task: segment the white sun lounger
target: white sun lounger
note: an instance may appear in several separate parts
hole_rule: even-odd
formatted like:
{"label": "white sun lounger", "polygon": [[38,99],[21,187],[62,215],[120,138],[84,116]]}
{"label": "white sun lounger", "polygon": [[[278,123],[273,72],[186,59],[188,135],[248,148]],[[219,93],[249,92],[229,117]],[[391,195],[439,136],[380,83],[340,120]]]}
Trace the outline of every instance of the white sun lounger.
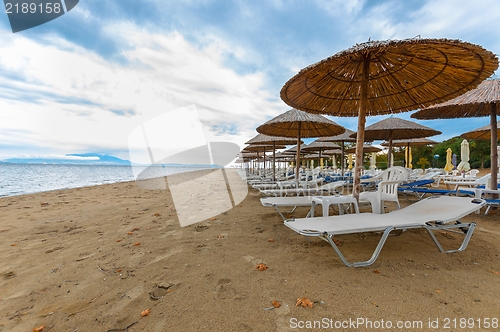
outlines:
{"label": "white sun lounger", "polygon": [[304,196],[317,195],[321,195],[326,192],[331,194],[337,192],[337,189],[341,188],[345,185],[345,181],[335,181],[337,182],[328,183],[318,187],[305,188],[301,187],[300,188],[280,189],[272,189],[264,190],[260,189],[261,195],[269,197],[282,197],[290,195],[293,196],[298,196],[302,195]]}
{"label": "white sun lounger", "polygon": [[[482,199],[463,197],[440,196],[427,198],[402,209],[385,214],[362,213],[358,214],[349,214],[337,216],[285,220],[284,224],[291,229],[301,235],[318,237],[329,242],[344,264],[351,267],[368,266],[375,262],[390,233],[394,230],[403,230],[417,228],[425,228],[428,232],[441,252],[449,253],[462,251],[466,248],[475,228],[476,223],[461,224],[459,219],[481,208],[486,202]],[[333,240],[334,235],[370,232],[375,231],[383,232],[378,244],[369,260],[352,263],[348,262]],[[465,237],[460,247],[455,250],[444,250],[432,231],[439,230],[452,230],[458,228],[465,233]],[[456,223],[446,225],[452,222]]]}
{"label": "white sun lounger", "polygon": [[[298,196],[296,197],[265,197],[260,199],[262,205],[266,207],[274,207],[283,219],[283,221],[287,219],[279,209],[281,207],[294,207],[289,213],[293,213],[297,207],[301,206],[305,206],[312,207],[313,197],[315,196]],[[311,210],[310,210],[306,217],[309,217],[311,214]]]}
{"label": "white sun lounger", "polygon": [[265,197],[260,199],[262,205],[266,207],[274,207],[283,219],[283,221],[287,219],[279,209],[281,207],[294,207],[289,213],[293,213],[298,206],[306,206],[311,207],[311,209],[305,218],[314,217],[314,210],[316,205],[323,205],[323,216],[328,215],[329,205],[339,205],[339,214],[343,214],[343,205],[354,205],[354,210],[359,213],[357,202],[352,196],[341,196],[307,196],[285,197]]}

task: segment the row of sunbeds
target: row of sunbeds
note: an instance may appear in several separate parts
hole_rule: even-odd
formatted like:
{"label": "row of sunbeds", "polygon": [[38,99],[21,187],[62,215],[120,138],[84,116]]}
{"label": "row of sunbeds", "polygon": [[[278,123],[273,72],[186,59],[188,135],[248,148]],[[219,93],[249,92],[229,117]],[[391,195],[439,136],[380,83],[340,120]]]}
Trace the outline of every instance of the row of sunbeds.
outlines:
{"label": "row of sunbeds", "polygon": [[[396,230],[402,230],[420,228],[426,229],[439,250],[446,253],[462,251],[467,247],[476,225],[475,223],[461,223],[460,219],[488,205],[488,209],[495,204],[500,204],[500,202],[490,202],[480,198],[482,194],[471,193],[477,197],[456,197],[457,189],[447,191],[431,187],[430,184],[434,183],[434,179],[425,179],[399,185],[398,192],[409,193],[416,193],[421,200],[405,208],[384,214],[372,213],[354,213],[330,216],[314,217],[314,207],[305,218],[287,219],[278,207],[288,206],[296,208],[298,206],[314,206],[314,197],[310,196],[296,197],[264,197],[260,200],[264,206],[274,206],[283,218],[285,226],[301,235],[309,237],[318,237],[328,242],[345,265],[354,267],[371,265],[378,257],[390,233]],[[355,262],[349,262],[340,250],[334,240],[335,236],[343,234],[354,234],[364,232],[382,232],[380,240],[371,257],[367,260]],[[464,238],[460,245],[457,249],[449,250],[444,249],[433,232],[444,230],[464,234]],[[343,185],[340,181],[331,187],[339,186],[332,191],[326,190],[322,191],[317,190],[311,195],[320,195],[328,192],[331,195],[339,195],[338,189]],[[426,199],[421,199],[426,194],[440,194],[441,196],[433,196]],[[297,193],[301,188],[289,188],[289,190],[294,189]],[[306,189],[302,188],[304,194]],[[359,211],[356,206],[355,211]]]}

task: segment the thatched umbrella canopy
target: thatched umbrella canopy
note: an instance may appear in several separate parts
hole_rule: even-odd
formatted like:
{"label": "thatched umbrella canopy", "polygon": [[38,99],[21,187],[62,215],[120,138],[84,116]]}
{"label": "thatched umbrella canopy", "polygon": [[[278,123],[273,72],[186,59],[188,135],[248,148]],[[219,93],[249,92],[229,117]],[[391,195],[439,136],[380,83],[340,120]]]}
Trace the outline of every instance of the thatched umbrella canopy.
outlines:
{"label": "thatched umbrella canopy", "polygon": [[[407,162],[407,168],[409,165],[409,160],[411,155],[410,146],[434,145],[439,143],[437,142],[427,138],[413,138],[415,139],[410,139],[392,140],[392,146],[396,146],[400,147],[404,146],[405,148],[406,146],[405,155]],[[383,146],[389,146],[389,142],[384,142],[380,144]]]}
{"label": "thatched umbrella canopy", "polygon": [[297,163],[296,168],[296,178],[298,182],[299,180],[300,146],[302,137],[306,138],[315,137],[331,136],[340,134],[344,132],[345,128],[326,118],[320,115],[307,113],[296,109],[292,109],[280,115],[279,115],[256,128],[257,132],[268,135],[274,136],[293,137],[297,137],[297,150],[296,159]]}
{"label": "thatched umbrella canopy", "polygon": [[244,149],[238,154],[239,157],[248,158],[256,158],[260,155],[256,152],[253,152],[247,151]]}
{"label": "thatched umbrella canopy", "polygon": [[[498,130],[497,116],[500,115],[500,79],[491,79],[483,82],[475,89],[465,93],[462,95],[446,102],[423,109],[413,114],[412,117],[419,119],[443,119],[473,117],[490,117],[491,143],[491,161],[498,160],[498,153],[496,147],[498,139]],[[491,168],[491,180],[493,189],[497,189],[497,181],[498,165],[492,161]]]}
{"label": "thatched umbrella canopy", "polygon": [[330,149],[322,151],[322,154],[327,155],[338,155],[336,154],[340,155],[341,154],[341,150],[339,149]]}
{"label": "thatched umbrella canopy", "polygon": [[[375,146],[367,144],[364,144],[362,150],[361,150],[362,155],[366,153],[379,152],[383,150]],[[354,146],[347,149],[345,149],[345,152],[349,154],[354,153],[354,154],[359,153],[356,146]],[[356,154],[356,156],[356,162],[358,159]]]}
{"label": "thatched umbrella canopy", "polygon": [[331,149],[340,148],[338,145],[332,142],[326,141],[321,141],[317,139],[305,147],[305,148],[301,149],[301,151],[309,152],[313,152],[318,151],[318,159],[317,157],[319,164],[322,157],[322,154],[324,150]]}
{"label": "thatched umbrella canopy", "polygon": [[330,150],[326,150],[322,151],[322,154],[327,155],[330,157],[332,157],[332,165],[335,165],[335,169],[336,167],[335,159],[334,156],[337,155],[344,155],[342,150],[340,149],[328,149]]}
{"label": "thatched umbrella canopy", "polygon": [[[294,146],[283,151],[282,154],[289,155],[296,155],[297,151],[297,145]],[[307,146],[306,144],[302,143],[301,144],[301,149],[300,147],[301,153],[305,153],[304,148],[308,147]]]}
{"label": "thatched umbrella canopy", "polygon": [[326,141],[321,141],[319,138],[303,148],[301,148],[301,151],[322,151],[328,149],[333,149],[340,148],[340,146],[332,142]]}
{"label": "thatched umbrella canopy", "polygon": [[270,152],[274,149],[282,149],[286,147],[285,145],[276,145],[274,148],[273,145],[257,144],[251,144],[253,145],[249,145],[242,150],[242,151],[255,152]]}
{"label": "thatched umbrella canopy", "polygon": [[259,152],[263,152],[262,156],[263,158],[264,172],[266,168],[266,152],[270,152],[272,151],[274,155],[274,153],[276,149],[281,149],[285,148],[285,145],[279,145],[255,144],[251,144],[244,148],[242,151],[247,152],[257,152],[257,155]]}
{"label": "thatched umbrella canopy", "polygon": [[319,158],[319,154],[306,154],[301,157],[302,160],[314,160]]}
{"label": "thatched umbrella canopy", "polygon": [[[362,153],[363,153],[379,152],[383,150],[375,146],[369,145],[363,145],[362,149]],[[345,150],[345,152],[350,153],[357,153],[357,146],[355,146]]]}
{"label": "thatched umbrella canopy", "polygon": [[[334,142],[341,143],[341,175],[344,175],[344,171],[345,167],[344,159],[345,151],[344,152],[346,142],[356,142],[356,138],[352,138],[351,135],[356,133],[354,131],[347,129],[346,130],[343,134],[342,134],[335,136],[319,138],[318,140],[323,141]],[[365,140],[365,142],[372,142],[369,140]]]}
{"label": "thatched umbrella canopy", "polygon": [[[388,168],[391,164],[392,142],[393,139],[405,139],[426,137],[441,134],[441,132],[419,124],[415,122],[390,116],[392,117],[387,118],[375,123],[365,128],[365,138],[373,140],[387,140],[389,144],[388,147]],[[356,137],[356,133],[351,135],[352,137]]]}
{"label": "thatched umbrella canopy", "polygon": [[[375,41],[359,44],[305,68],[285,83],[280,94],[282,99],[292,107],[314,113],[358,117],[358,127],[357,146],[361,149],[364,139],[365,119],[367,115],[375,115],[404,112],[428,106],[454,98],[475,87],[494,72],[498,67],[498,59],[493,53],[477,45],[456,40],[442,39],[426,39],[414,38],[405,40]],[[360,180],[362,170],[361,153],[356,153],[357,167],[354,180],[354,197],[359,198]]]}
{"label": "thatched umbrella canopy", "polygon": [[292,138],[275,136],[271,136],[262,134],[259,134],[244,144],[255,145],[253,144],[264,145],[268,145],[272,146],[273,156],[273,180],[277,179],[276,178],[275,171],[275,158],[276,160],[275,153],[276,149],[281,149],[276,145],[290,145],[295,143],[295,140]]}
{"label": "thatched umbrella canopy", "polygon": [[354,142],[357,140],[349,135],[356,133],[352,130],[346,129],[346,131],[340,135],[332,136],[318,138],[317,141],[332,142]]}
{"label": "thatched umbrella canopy", "polygon": [[[439,144],[439,143],[430,139],[426,138],[415,138],[413,139],[409,139],[393,140],[392,142],[392,146],[400,147],[405,146],[413,146],[432,145]],[[380,144],[383,146],[388,146],[389,143],[387,141]]]}
{"label": "thatched umbrella canopy", "polygon": [[[472,130],[461,135],[460,136],[467,139],[482,140],[491,140],[492,133],[491,126],[492,125],[488,125]],[[500,122],[497,122],[497,138],[500,137]]]}
{"label": "thatched umbrella canopy", "polygon": [[241,159],[242,157],[245,162],[251,162],[257,159],[259,159],[259,154],[255,152],[250,152],[244,151],[242,150],[238,155]]}
{"label": "thatched umbrella canopy", "polygon": [[259,134],[254,137],[245,143],[251,145],[255,144],[264,145],[292,145],[296,143],[296,140],[293,138],[276,136],[272,136],[261,134]]}

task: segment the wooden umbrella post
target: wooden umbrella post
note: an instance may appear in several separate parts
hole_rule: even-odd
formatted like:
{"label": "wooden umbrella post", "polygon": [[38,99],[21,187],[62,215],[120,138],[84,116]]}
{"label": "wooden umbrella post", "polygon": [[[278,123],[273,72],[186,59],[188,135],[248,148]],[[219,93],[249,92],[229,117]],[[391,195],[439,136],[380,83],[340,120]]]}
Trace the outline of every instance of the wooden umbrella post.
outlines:
{"label": "wooden umbrella post", "polygon": [[392,155],[392,136],[389,136],[388,145],[388,163],[387,168],[389,168],[393,165],[391,163]]}
{"label": "wooden umbrella post", "polygon": [[406,164],[405,163],[406,168],[411,168],[409,167],[410,165],[409,159],[410,155],[410,144],[408,141],[406,148],[405,160]]}
{"label": "wooden umbrella post", "polygon": [[300,166],[300,154],[301,134],[301,122],[298,122],[297,142],[296,161],[296,177],[297,187],[299,186],[300,178],[299,172]]}
{"label": "wooden umbrella post", "polygon": [[364,135],[364,131],[366,120],[367,94],[369,77],[370,57],[370,53],[364,58],[363,65],[362,75],[361,82],[361,91],[359,111],[358,118],[358,125],[356,147],[355,172],[354,176],[353,185],[353,197],[357,200],[359,200],[361,174],[363,169],[363,157]]}
{"label": "wooden umbrella post", "polygon": [[498,143],[497,117],[496,107],[496,103],[492,102],[490,105],[491,111],[490,115],[491,133],[491,165],[491,189],[496,190],[498,189],[498,151],[496,147]]}
{"label": "wooden umbrella post", "polygon": [[341,175],[343,178],[344,174],[345,163],[344,160],[345,156],[344,149],[344,141],[340,142],[342,143],[341,148]]}
{"label": "wooden umbrella post", "polygon": [[263,150],[263,172],[265,178],[266,170],[266,148],[264,145]]}
{"label": "wooden umbrella post", "polygon": [[273,181],[277,181],[276,180],[275,172],[276,174],[275,159],[276,144],[273,140],[273,164],[272,162],[273,168]]}

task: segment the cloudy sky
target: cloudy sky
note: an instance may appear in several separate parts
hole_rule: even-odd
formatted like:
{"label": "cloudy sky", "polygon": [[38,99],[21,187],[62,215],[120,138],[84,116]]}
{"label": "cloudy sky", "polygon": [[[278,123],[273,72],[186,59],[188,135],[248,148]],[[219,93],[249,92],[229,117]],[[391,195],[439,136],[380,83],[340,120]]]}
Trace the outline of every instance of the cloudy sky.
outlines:
{"label": "cloudy sky", "polygon": [[[298,1],[264,0],[260,1],[162,0],[81,0],[75,8],[59,18],[34,28],[13,34],[6,13],[0,15],[0,159],[18,156],[51,156],[72,153],[101,152],[130,160],[129,147],[134,145],[136,134],[156,130],[161,132],[155,141],[169,147],[195,147],[202,140],[232,142],[240,145],[256,135],[256,127],[271,118],[290,109],[279,97],[279,92],[284,83],[302,68],[366,40],[401,39],[414,37],[459,39],[480,45],[496,54],[500,54],[500,0],[408,0],[404,1],[362,0]],[[487,124],[488,118],[461,120],[417,121],[422,124],[443,131],[442,135],[432,138],[440,141]],[[352,130],[356,129],[357,118],[329,118]],[[368,117],[368,126],[384,117]],[[410,111],[396,116],[409,119]]]}

